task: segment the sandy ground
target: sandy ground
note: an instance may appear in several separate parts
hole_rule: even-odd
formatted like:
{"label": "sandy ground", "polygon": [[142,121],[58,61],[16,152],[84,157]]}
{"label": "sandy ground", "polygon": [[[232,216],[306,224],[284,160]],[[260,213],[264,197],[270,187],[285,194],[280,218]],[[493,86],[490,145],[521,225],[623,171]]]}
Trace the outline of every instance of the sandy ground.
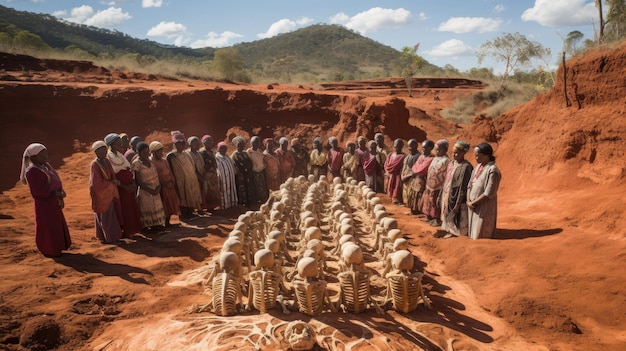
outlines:
{"label": "sandy ground", "polygon": [[[458,125],[439,118],[439,111],[478,88],[455,86],[418,89],[411,99],[398,90],[372,89],[334,90],[317,86],[238,86],[225,83],[178,81],[101,69],[73,63],[32,63],[44,69],[13,70],[8,66],[17,59],[3,55],[0,103],[3,107],[0,129],[1,162],[6,168],[0,177],[0,301],[0,348],[11,350],[76,350],[255,349],[288,349],[282,334],[288,321],[303,319],[316,329],[319,350],[626,350],[626,206],[623,136],[626,126],[623,78],[626,58],[623,48],[612,51],[600,51],[570,62],[569,72],[577,88],[569,87],[573,107],[564,106],[562,85],[493,121],[478,118],[472,125]],[[388,210],[398,219],[425,274],[424,286],[433,303],[432,311],[421,306],[413,313],[324,314],[312,318],[296,312],[290,314],[249,312],[233,317],[218,317],[210,313],[188,313],[191,305],[209,302],[201,280],[243,207],[197,219],[181,227],[155,236],[138,235],[117,245],[103,245],[94,238],[93,218],[87,187],[91,154],[86,146],[111,131],[123,131],[166,143],[170,129],[200,135],[208,132],[227,141],[234,133],[302,137],[338,135],[342,141],[382,130],[390,143],[395,138],[464,139],[474,144],[488,139],[495,147],[503,179],[499,194],[498,231],[494,240],[440,239],[437,230],[383,197]],[[38,140],[47,145],[68,194],[64,211],[74,243],[62,258],[46,259],[35,249],[32,202],[27,187],[16,183],[21,153],[27,144]],[[385,282],[375,276],[372,290],[382,295]],[[381,264],[368,255],[370,268],[377,271]],[[331,296],[337,286],[329,277]],[[358,217],[365,228],[368,219]]]}

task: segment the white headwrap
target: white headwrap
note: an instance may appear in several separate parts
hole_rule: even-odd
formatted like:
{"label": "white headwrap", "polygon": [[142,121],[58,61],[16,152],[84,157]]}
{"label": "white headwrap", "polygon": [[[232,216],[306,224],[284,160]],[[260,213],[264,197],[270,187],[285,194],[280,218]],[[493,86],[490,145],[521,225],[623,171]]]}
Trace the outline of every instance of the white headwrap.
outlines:
{"label": "white headwrap", "polygon": [[37,155],[42,151],[47,149],[43,144],[37,143],[31,143],[25,150],[23,154],[21,170],[20,179],[23,184],[27,184],[27,180],[25,174],[27,168],[32,164],[31,157]]}

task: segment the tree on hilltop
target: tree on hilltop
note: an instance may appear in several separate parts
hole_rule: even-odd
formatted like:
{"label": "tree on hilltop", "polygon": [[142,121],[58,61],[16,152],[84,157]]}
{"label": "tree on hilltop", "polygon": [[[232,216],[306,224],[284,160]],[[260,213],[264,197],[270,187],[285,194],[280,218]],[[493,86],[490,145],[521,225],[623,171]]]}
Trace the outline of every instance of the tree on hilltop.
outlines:
{"label": "tree on hilltop", "polygon": [[402,52],[400,58],[400,64],[401,73],[405,80],[408,92],[408,96],[411,97],[412,95],[412,82],[413,78],[419,70],[423,65],[425,61],[421,56],[417,54],[419,43],[413,47],[403,47]]}
{"label": "tree on hilltop", "polygon": [[223,48],[215,51],[213,62],[216,69],[227,79],[232,81],[236,80],[237,76],[243,72],[245,66],[241,57],[236,49],[232,48]]}
{"label": "tree on hilltop", "polygon": [[545,57],[543,56],[550,56],[546,49],[539,43],[528,40],[524,35],[517,32],[514,34],[506,33],[502,36],[482,44],[477,54],[479,64],[482,63],[487,56],[491,56],[497,61],[503,62],[505,65],[500,84],[500,93],[506,88],[508,78],[518,67],[530,65],[532,59]]}

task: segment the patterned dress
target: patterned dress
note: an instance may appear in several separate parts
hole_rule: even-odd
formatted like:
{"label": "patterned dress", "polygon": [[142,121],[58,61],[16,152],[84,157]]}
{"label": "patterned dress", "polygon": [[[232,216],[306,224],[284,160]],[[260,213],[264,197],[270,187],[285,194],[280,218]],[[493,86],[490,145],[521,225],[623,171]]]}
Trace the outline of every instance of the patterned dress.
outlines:
{"label": "patterned dress", "polygon": [[150,161],[155,165],[158,175],[161,188],[160,194],[166,218],[167,217],[180,214],[180,201],[177,192],[175,180],[168,162],[164,159],[155,159],[153,156]]}
{"label": "patterned dress", "polygon": [[[147,227],[164,226],[165,222],[165,214],[160,194],[152,194],[146,189],[140,186],[137,195],[137,201],[139,206],[141,223],[144,228]],[[158,188],[160,184],[158,172],[155,165],[148,161],[145,165],[139,156],[134,159],[132,166],[137,178],[138,183],[145,185],[149,189],[154,190]]]}
{"label": "patterned dress", "polygon": [[468,236],[468,209],[466,203],[467,188],[473,168],[471,164],[465,160],[459,162],[453,160],[448,163],[446,177],[443,185],[441,198],[442,208],[441,218],[442,224],[442,229],[456,236]]}
{"label": "patterned dress", "polygon": [[222,209],[227,209],[237,205],[238,201],[237,194],[237,190],[235,180],[235,164],[231,158],[218,152],[215,156],[217,161],[218,168],[218,177],[220,189],[220,193],[222,198],[221,205]]}

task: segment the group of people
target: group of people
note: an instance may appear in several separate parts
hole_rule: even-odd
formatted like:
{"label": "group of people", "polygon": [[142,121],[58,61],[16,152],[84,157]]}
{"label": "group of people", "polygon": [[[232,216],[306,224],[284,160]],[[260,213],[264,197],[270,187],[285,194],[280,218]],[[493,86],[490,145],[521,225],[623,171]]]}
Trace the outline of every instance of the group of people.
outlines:
{"label": "group of people", "polygon": [[[232,139],[236,151],[227,156],[228,144],[220,141],[215,151],[211,135],[185,137],[179,130],[171,134],[173,149],[166,154],[162,143],[154,141],[148,144],[138,136],[129,139],[126,134],[111,133],[91,145],[95,156],[91,164],[89,188],[95,217],[96,237],[104,243],[112,243],[139,232],[150,234],[172,225],[169,218],[174,214],[184,221],[209,212],[241,205],[253,208],[265,203],[272,191],[278,190],[286,179],[302,175],[316,181],[323,175],[330,181],[337,177],[362,181],[374,191],[387,193],[395,204],[407,206],[412,214],[422,215],[432,226],[440,226],[447,232],[446,237],[466,235],[474,239],[493,236],[495,230],[497,211],[497,192],[501,175],[496,165],[492,147],[486,143],[478,144],[473,151],[477,165],[476,169],[464,158],[471,145],[460,141],[454,144],[451,159],[447,156],[449,145],[447,140],[421,142],[421,153],[416,139],[408,140],[406,154],[403,140],[395,139],[392,149],[386,146],[384,136],[378,132],[370,142],[364,136],[347,142],[345,150],[341,148],[336,137],[330,137],[325,146],[319,138],[313,139],[311,152],[296,138],[290,140],[282,136],[276,144],[275,139],[253,136],[249,141],[240,135]],[[72,244],[62,211],[65,194],[59,176],[48,163],[47,150],[43,144],[33,143],[24,151],[21,180],[28,184],[35,201],[37,244],[41,252],[49,256],[58,256]]]}

